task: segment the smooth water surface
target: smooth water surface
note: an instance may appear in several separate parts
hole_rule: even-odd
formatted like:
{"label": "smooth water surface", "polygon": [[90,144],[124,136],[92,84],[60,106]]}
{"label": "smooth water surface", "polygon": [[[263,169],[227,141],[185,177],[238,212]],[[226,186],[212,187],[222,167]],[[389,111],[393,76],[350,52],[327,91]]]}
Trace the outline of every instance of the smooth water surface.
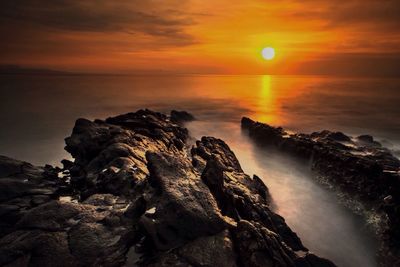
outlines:
{"label": "smooth water surface", "polygon": [[143,108],[149,108],[164,112],[174,109],[188,110],[200,120],[187,125],[192,135],[197,138],[206,135],[216,136],[225,140],[237,155],[245,171],[251,175],[256,174],[263,178],[272,193],[278,212],[286,218],[289,225],[297,232],[308,248],[319,254],[330,258],[341,266],[376,266],[375,260],[376,244],[373,234],[366,230],[363,222],[338,204],[333,193],[328,192],[312,180],[307,165],[278,153],[259,148],[240,133],[240,118],[246,116],[278,126],[283,126],[291,130],[309,132],[322,129],[339,130],[349,134],[371,133],[395,151],[400,143],[400,79],[371,79],[298,76],[98,76],[15,76],[0,76],[0,153],[37,164],[57,164],[62,158],[70,157],[63,149],[63,139],[70,134],[76,118],[83,117],[91,119],[102,118]]}

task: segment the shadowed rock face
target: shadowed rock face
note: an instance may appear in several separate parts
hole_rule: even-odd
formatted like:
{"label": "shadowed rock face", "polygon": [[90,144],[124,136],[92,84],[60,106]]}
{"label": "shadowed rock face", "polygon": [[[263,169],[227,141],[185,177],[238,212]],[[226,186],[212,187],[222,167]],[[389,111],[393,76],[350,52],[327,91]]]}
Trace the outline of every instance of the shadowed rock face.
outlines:
{"label": "shadowed rock face", "polygon": [[279,266],[308,267],[335,266],[330,262],[309,253],[295,233],[290,230],[283,218],[270,210],[271,199],[267,188],[257,176],[251,177],[245,174],[234,154],[222,140],[205,136],[190,148],[185,144],[189,132],[165,115],[147,110],[140,111],[102,120],[91,121],[83,119],[77,120],[71,136],[66,139],[66,149],[75,158],[74,162],[63,160],[64,168],[38,167],[5,157],[0,157],[0,222],[2,227],[0,239],[0,265],[15,266]]}
{"label": "shadowed rock face", "polygon": [[171,113],[170,120],[175,123],[179,124],[183,124],[183,123],[195,120],[195,117],[191,114],[185,111],[180,111],[172,110]]}
{"label": "shadowed rock face", "polygon": [[383,219],[387,221],[382,238],[382,259],[387,266],[400,266],[400,161],[370,135],[363,135],[356,137],[351,137],[339,132],[322,131],[309,134],[297,134],[289,133],[279,127],[274,127],[254,121],[248,118],[242,118],[241,124],[243,129],[247,131],[250,137],[258,143],[275,147],[281,150],[310,161],[312,169],[319,175],[327,179],[352,198],[361,201],[368,208],[381,214]]}

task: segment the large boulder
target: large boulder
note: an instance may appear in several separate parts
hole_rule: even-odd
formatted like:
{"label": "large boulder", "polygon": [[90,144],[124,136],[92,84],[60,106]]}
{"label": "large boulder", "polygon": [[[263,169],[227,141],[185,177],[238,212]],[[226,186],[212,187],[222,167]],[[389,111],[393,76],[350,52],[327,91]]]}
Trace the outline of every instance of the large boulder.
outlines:
{"label": "large boulder", "polygon": [[153,197],[150,201],[151,205],[154,201],[154,211],[151,215],[145,214],[142,221],[146,230],[150,233],[155,244],[160,249],[169,249],[201,236],[205,236],[215,234],[223,230],[227,226],[220,213],[216,202],[208,188],[201,180],[200,176],[196,174],[194,168],[187,158],[176,156],[166,153],[158,153],[150,152],[147,154],[148,166],[150,173],[149,180],[152,186],[156,188],[158,192]]}
{"label": "large boulder", "polygon": [[170,114],[170,120],[175,123],[180,124],[184,124],[182,123],[189,122],[195,120],[195,117],[191,114],[185,111],[182,111],[172,110]]}

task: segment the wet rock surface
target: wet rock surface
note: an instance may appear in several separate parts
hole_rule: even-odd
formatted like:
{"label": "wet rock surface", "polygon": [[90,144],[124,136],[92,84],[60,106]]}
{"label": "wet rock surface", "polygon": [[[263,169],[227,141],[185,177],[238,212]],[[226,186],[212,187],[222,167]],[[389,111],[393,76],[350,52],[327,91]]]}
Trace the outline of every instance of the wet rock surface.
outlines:
{"label": "wet rock surface", "polygon": [[383,222],[378,225],[382,246],[380,253],[382,266],[400,266],[400,160],[392,155],[391,151],[383,146],[370,135],[363,135],[356,137],[348,136],[340,132],[322,131],[309,134],[291,133],[279,127],[274,127],[243,117],[241,123],[242,127],[256,143],[273,147],[306,160],[318,177],[326,179],[340,191],[345,193],[347,198],[355,199],[361,203],[369,210],[379,216]]}
{"label": "wet rock surface", "polygon": [[0,225],[0,266],[282,266],[307,267],[334,266],[334,264],[307,251],[297,236],[286,224],[283,218],[271,210],[271,198],[267,188],[258,176],[251,177],[244,173],[234,154],[222,140],[204,136],[192,146],[187,144],[188,131],[180,125],[187,115],[173,113],[169,116],[146,109],[103,120],[78,119],[70,137],[66,138],[66,149],[75,158],[74,162],[63,160],[63,169],[48,166],[40,167],[5,157],[0,157]]}

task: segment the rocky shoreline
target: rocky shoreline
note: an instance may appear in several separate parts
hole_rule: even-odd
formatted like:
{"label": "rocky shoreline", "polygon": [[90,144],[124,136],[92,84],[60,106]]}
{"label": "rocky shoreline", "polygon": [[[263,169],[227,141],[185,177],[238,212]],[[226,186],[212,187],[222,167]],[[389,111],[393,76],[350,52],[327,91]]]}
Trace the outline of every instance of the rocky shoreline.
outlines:
{"label": "rocky shoreline", "polygon": [[[317,179],[322,179],[335,186],[336,190],[345,194],[346,201],[353,203],[360,203],[364,209],[379,218],[380,223],[374,225],[380,237],[381,247],[379,252],[380,260],[380,266],[400,266],[400,160],[392,155],[391,151],[384,147],[371,136],[363,135],[356,137],[348,136],[340,132],[322,131],[309,134],[293,133],[286,131],[280,127],[274,127],[243,117],[241,123],[242,129],[259,145],[267,146],[288,153],[306,161],[314,172]],[[356,205],[349,205],[352,209]]]}
{"label": "rocky shoreline", "polygon": [[0,266],[264,266],[325,267],[336,266],[331,262],[308,252],[297,235],[287,226],[283,218],[271,210],[271,198],[265,184],[256,176],[251,177],[244,173],[235,155],[222,140],[205,136],[191,147],[186,143],[190,133],[180,124],[195,118],[188,113],[173,111],[170,116],[147,110],[138,111],[102,120],[78,119],[70,137],[66,138],[66,150],[74,157],[74,162],[63,160],[63,169],[50,166],[39,167],[0,155]]}

